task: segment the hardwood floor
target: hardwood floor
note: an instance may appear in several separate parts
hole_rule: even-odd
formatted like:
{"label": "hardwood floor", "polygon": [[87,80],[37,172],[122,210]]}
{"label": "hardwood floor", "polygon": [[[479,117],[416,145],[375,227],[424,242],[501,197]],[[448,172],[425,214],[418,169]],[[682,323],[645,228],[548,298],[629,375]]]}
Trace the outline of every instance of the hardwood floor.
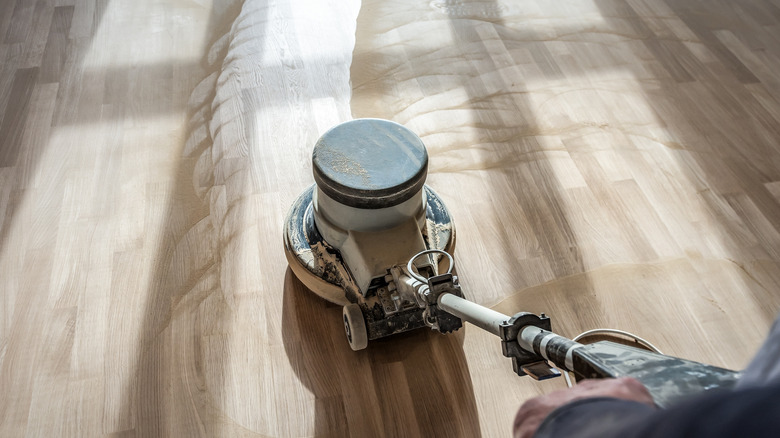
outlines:
{"label": "hardwood floor", "polygon": [[352,352],[344,338],[340,308],[322,301],[302,285],[287,267],[281,242],[284,216],[297,195],[312,182],[310,156],[315,139],[334,124],[357,117],[382,117],[400,122],[422,136],[431,156],[428,182],[446,202],[458,228],[457,269],[467,297],[508,314],[523,310],[550,314],[555,332],[569,336],[597,327],[620,328],[647,338],[666,353],[737,369],[747,364],[780,309],[780,80],[780,3],[768,0],[711,3],[692,0],[498,1],[362,1],[13,0],[0,3],[0,436],[509,436],[515,409],[527,398],[562,387],[563,381],[539,383],[514,376],[496,338],[470,326],[449,337],[421,331],[371,343],[366,351]]}

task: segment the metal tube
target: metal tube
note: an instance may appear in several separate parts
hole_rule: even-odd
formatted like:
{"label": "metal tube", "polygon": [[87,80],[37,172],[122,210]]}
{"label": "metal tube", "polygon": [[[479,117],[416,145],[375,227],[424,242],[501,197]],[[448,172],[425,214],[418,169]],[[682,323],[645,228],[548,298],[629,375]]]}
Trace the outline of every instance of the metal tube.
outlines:
{"label": "metal tube", "polygon": [[567,338],[534,326],[525,326],[518,335],[517,341],[521,349],[537,354],[550,361],[559,368],[569,371],[574,371],[574,351],[583,347],[583,345]]}
{"label": "metal tube", "polygon": [[438,306],[443,310],[475,325],[495,335],[500,337],[500,325],[509,320],[510,317],[450,293],[444,293],[438,297]]}

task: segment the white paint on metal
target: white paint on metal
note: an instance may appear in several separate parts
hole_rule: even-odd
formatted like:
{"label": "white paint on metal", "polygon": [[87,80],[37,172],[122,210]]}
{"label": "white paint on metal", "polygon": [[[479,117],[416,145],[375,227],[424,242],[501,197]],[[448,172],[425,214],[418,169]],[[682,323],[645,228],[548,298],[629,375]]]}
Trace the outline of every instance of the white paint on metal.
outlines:
{"label": "white paint on metal", "polygon": [[534,326],[525,326],[520,332],[517,338],[518,343],[522,349],[530,352],[534,352],[533,345],[534,338],[538,335],[537,334],[543,331],[542,329]]}
{"label": "white paint on metal", "polygon": [[486,307],[449,293],[445,293],[438,297],[438,305],[441,309],[477,326],[495,335],[500,337],[500,326],[509,319],[509,316],[500,313]]}
{"label": "white paint on metal", "polygon": [[546,348],[549,341],[553,339],[554,336],[551,332],[543,337],[540,343],[539,352],[542,357],[548,360],[550,359],[547,352]]}
{"label": "white paint on metal", "polygon": [[577,344],[568,349],[565,358],[565,366],[566,370],[571,371],[573,370],[573,352],[577,349],[583,347],[583,345],[581,344]]}

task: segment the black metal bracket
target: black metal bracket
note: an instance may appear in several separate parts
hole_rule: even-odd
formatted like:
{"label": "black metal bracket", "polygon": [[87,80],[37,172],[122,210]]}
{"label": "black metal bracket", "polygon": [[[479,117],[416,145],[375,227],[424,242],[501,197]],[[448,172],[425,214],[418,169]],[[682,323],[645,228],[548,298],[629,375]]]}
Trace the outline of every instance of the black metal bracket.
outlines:
{"label": "black metal bracket", "polygon": [[[519,312],[513,316],[504,324],[500,325],[500,335],[503,355],[512,359],[513,371],[520,376],[528,375],[531,369],[538,370],[538,365],[541,361],[549,369],[550,367],[544,358],[534,353],[523,350],[517,342],[517,338],[522,328],[531,325],[551,332],[551,323],[550,318],[543,313],[538,316],[534,314],[526,312]],[[532,372],[532,376],[537,379],[552,377],[556,375],[545,375],[541,376],[535,372]]]}
{"label": "black metal bracket", "polygon": [[446,273],[428,278],[428,284],[429,290],[425,297],[428,308],[431,316],[436,322],[441,333],[447,333],[455,331],[462,327],[462,320],[456,316],[442,310],[437,305],[439,296],[445,293],[453,294],[462,298],[463,294],[461,289],[457,282],[457,277],[450,273]]}

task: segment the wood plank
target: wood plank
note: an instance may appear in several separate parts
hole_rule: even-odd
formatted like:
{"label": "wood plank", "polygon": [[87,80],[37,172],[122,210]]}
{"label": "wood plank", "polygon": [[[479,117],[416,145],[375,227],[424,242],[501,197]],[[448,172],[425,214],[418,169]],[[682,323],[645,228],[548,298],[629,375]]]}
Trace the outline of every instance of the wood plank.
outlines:
{"label": "wood plank", "polygon": [[4,111],[6,115],[0,127],[0,167],[10,167],[16,164],[20,151],[24,130],[25,121],[28,115],[30,102],[38,77],[39,71],[38,67],[19,69],[15,72],[8,103]]}
{"label": "wood plank", "polygon": [[[35,8],[35,2],[26,0],[15,0],[13,9],[13,13],[10,16],[10,20],[6,33],[5,31],[3,42],[7,44],[26,42],[30,35],[30,28],[33,21],[33,16]],[[12,2],[5,2],[9,4]]]}
{"label": "wood plank", "polygon": [[70,29],[73,12],[73,7],[67,6],[54,8],[51,24],[42,57],[41,68],[41,82],[45,83],[50,82],[58,82],[67,56],[68,42],[68,33]]}

